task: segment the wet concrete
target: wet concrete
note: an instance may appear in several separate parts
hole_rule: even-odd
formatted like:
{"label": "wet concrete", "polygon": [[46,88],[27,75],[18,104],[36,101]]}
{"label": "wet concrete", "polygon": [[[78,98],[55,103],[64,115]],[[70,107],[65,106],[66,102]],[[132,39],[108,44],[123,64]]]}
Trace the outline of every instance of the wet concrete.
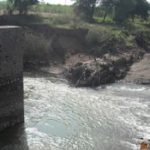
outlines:
{"label": "wet concrete", "polygon": [[4,26],[0,27],[0,131],[6,128],[22,122],[24,121],[24,116],[23,95],[23,69],[22,56],[23,52],[22,51],[20,42],[22,39],[21,33],[21,29],[19,27],[11,26]]}
{"label": "wet concrete", "polygon": [[5,130],[1,132],[0,137],[0,150],[29,150],[27,142],[27,139],[25,131],[24,125],[17,125],[10,128],[6,129]]}

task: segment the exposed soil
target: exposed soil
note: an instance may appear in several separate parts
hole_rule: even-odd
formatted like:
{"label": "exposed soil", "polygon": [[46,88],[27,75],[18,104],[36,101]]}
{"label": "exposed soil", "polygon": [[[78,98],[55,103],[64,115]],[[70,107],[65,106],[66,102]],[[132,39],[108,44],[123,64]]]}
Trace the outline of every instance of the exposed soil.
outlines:
{"label": "exposed soil", "polygon": [[133,82],[139,84],[150,84],[150,54],[146,53],[148,54],[145,54],[142,60],[133,64],[130,69],[130,70],[127,74],[126,78],[125,79],[126,82]]}
{"label": "exposed soil", "polygon": [[150,54],[143,48],[136,46],[135,48],[126,50],[118,50],[114,53],[107,51],[100,55],[93,55],[87,52],[88,47],[85,40],[87,32],[87,30],[81,29],[74,30],[62,29],[53,29],[46,26],[37,26],[33,31],[37,33],[42,33],[49,42],[49,66],[40,68],[41,71],[47,72],[52,75],[59,77],[64,77],[72,84],[76,86],[90,86],[88,87],[98,86],[104,84],[113,83],[117,81],[122,80],[125,82],[129,82],[141,84],[150,84],[150,66],[149,68],[150,60]]}

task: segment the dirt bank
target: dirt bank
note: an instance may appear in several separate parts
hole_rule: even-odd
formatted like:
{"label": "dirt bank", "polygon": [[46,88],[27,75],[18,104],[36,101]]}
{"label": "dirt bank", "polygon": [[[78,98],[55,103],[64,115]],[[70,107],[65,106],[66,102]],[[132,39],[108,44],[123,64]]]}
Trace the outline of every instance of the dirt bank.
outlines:
{"label": "dirt bank", "polygon": [[[148,73],[150,70],[147,69],[149,67],[148,64],[149,63],[146,58],[147,58],[148,54],[144,54],[144,52],[141,48],[141,50],[132,52],[130,53],[122,53],[118,55],[112,55],[107,53],[100,58],[101,57],[95,57],[87,54],[81,53],[73,54],[66,58],[65,62],[63,64],[58,62],[57,62],[48,67],[43,67],[42,66],[41,71],[47,72],[52,75],[56,77],[65,77],[69,82],[75,86],[79,86],[82,87],[86,86],[93,87],[98,86],[104,84],[114,83],[115,82],[121,80],[125,78],[124,82],[137,83],[142,84],[140,83],[145,82],[149,79],[149,75]],[[136,64],[140,64],[140,68],[141,66],[142,70],[147,63],[147,67],[146,69],[145,67],[146,71],[142,73],[144,74],[142,82],[137,82],[136,74],[140,71],[138,70],[131,71],[134,65],[136,69]],[[129,76],[130,73],[130,78]]]}
{"label": "dirt bank", "polygon": [[150,54],[146,53],[148,54],[145,54],[142,60],[138,62],[133,64],[130,69],[126,76],[124,81],[127,82],[129,82],[139,84],[150,84]]}
{"label": "dirt bank", "polygon": [[[67,76],[68,80],[76,86],[88,86],[92,87],[97,86],[104,84],[113,83],[119,80],[121,80],[125,78],[127,74],[130,69],[130,66],[141,59],[142,59],[144,52],[142,49],[137,50],[129,53],[122,53],[115,55],[117,54],[114,55],[107,53],[100,57],[96,57],[86,56],[79,54],[75,56],[73,56],[69,59],[66,61],[66,65],[69,69],[68,70]],[[72,61],[75,60],[73,63],[69,63],[71,59]],[[79,58],[76,57],[78,56]],[[68,66],[69,64],[69,68]]]}
{"label": "dirt bank", "polygon": [[58,64],[64,64],[66,60],[67,59],[71,57],[72,55],[83,52],[86,49],[85,38],[88,31],[85,29],[69,29],[51,28],[47,25],[31,25],[33,26],[25,27],[24,32],[24,40],[22,46],[24,50],[24,62],[25,70],[27,67],[27,69],[31,67],[48,66],[54,66]]}
{"label": "dirt bank", "polygon": [[[130,36],[123,33],[118,33],[123,36],[120,41],[120,36],[113,38],[113,35],[107,35],[109,40],[97,39],[98,40],[102,40],[102,42],[97,42],[93,45],[89,45],[88,40],[86,40],[87,36],[89,37],[88,30],[84,29],[53,29],[47,26],[32,26],[26,35],[26,45],[31,45],[32,48],[27,47],[25,51],[24,63],[27,68],[31,66],[42,71],[50,73],[52,75],[59,77],[64,77],[72,84],[76,86],[87,86],[91,87],[96,86],[103,84],[113,83],[124,79],[124,82],[131,82],[143,84],[149,84],[149,79],[150,70],[148,65],[150,56],[148,55],[149,47],[149,42],[143,42],[147,45],[145,49],[139,40],[139,36]],[[96,35],[97,38],[101,35]],[[126,42],[126,36],[128,39]]]}

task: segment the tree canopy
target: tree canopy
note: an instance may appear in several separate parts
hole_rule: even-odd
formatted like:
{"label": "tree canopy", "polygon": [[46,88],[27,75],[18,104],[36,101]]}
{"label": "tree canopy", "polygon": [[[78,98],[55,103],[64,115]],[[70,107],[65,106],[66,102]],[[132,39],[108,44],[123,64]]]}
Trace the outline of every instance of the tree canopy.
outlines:
{"label": "tree canopy", "polygon": [[100,6],[100,8],[103,9],[104,13],[104,21],[108,14],[113,14],[113,20],[117,22],[122,22],[130,18],[134,19],[135,16],[138,16],[144,19],[147,19],[148,15],[149,15],[148,12],[150,10],[150,6],[148,2],[145,0],[76,0],[75,5],[75,10],[76,14],[80,16],[82,18],[88,21],[91,21],[93,17],[95,9],[96,6],[97,8],[99,4]]}
{"label": "tree canopy", "polygon": [[81,17],[82,18],[88,21],[91,21],[93,17],[94,13],[94,11],[96,4],[96,0],[76,0],[75,5],[74,3],[75,9],[75,13]]}
{"label": "tree canopy", "polygon": [[13,10],[18,10],[19,12],[19,14],[26,14],[29,6],[34,4],[38,3],[38,0],[8,0],[7,3],[7,7],[9,12],[12,13]]}
{"label": "tree canopy", "polygon": [[136,4],[133,11],[132,10],[131,14],[134,18],[135,15],[139,16],[144,19],[147,19],[149,14],[148,13],[149,9],[150,11],[150,4],[145,0],[136,0]]}
{"label": "tree canopy", "polygon": [[118,22],[122,22],[129,18],[132,11],[135,9],[136,5],[136,0],[118,0],[116,3],[115,7],[115,11],[114,20]]}

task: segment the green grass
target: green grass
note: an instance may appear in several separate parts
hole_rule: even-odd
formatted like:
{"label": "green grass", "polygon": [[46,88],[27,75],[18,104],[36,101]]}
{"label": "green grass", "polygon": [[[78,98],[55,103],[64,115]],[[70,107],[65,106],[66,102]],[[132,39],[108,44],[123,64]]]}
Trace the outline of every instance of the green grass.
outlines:
{"label": "green grass", "polygon": [[74,21],[74,17],[69,14],[63,14],[51,15],[53,14],[45,15],[43,13],[42,18],[43,20],[41,21],[45,24],[47,24],[51,26],[52,27],[56,27],[67,28],[71,28],[71,24],[72,25]]}
{"label": "green grass", "polygon": [[103,12],[97,12],[97,13],[94,17],[95,21],[93,23],[89,23],[85,22],[73,14],[73,6],[54,5],[46,4],[42,4],[44,3],[36,5],[35,5],[29,8],[29,14],[31,15],[18,16],[20,15],[7,16],[3,16],[3,20],[5,18],[7,24],[14,24],[24,26],[28,24],[46,24],[52,27],[65,28],[71,29],[80,28],[84,28],[89,29],[89,32],[86,38],[88,45],[89,48],[95,53],[100,53],[105,51],[114,52],[118,50],[122,50],[136,48],[136,39],[138,36],[138,34],[142,34],[140,35],[147,39],[144,41],[150,45],[148,41],[150,41],[149,36],[144,34],[146,33],[144,32],[150,31],[150,18],[146,21],[139,18],[136,18],[134,22],[130,21],[129,19],[126,23],[119,25],[118,25],[114,22],[112,20],[111,16],[108,16],[105,21],[104,23],[103,20],[103,15],[97,14]]}
{"label": "green grass", "polygon": [[39,34],[37,34],[33,32],[28,29],[26,30],[24,30],[24,40],[22,41],[23,43],[22,42],[24,53],[24,63],[25,65],[29,64],[38,65],[48,65],[49,63],[49,42],[43,35]]}
{"label": "green grass", "polygon": [[87,42],[91,48],[90,49],[90,53],[93,53],[97,55],[101,55],[102,53],[109,52],[114,53],[118,51],[129,49],[136,47],[135,37],[134,37],[128,33],[129,32],[120,28],[118,28],[111,26],[100,26],[94,25],[89,27],[89,31],[87,37]]}
{"label": "green grass", "polygon": [[54,5],[42,3],[35,5],[31,7],[30,8],[29,10],[34,12],[43,13],[59,14],[73,14],[73,6],[61,5]]}
{"label": "green grass", "polygon": [[7,1],[0,1],[0,10],[6,10],[7,3],[5,2]]}

